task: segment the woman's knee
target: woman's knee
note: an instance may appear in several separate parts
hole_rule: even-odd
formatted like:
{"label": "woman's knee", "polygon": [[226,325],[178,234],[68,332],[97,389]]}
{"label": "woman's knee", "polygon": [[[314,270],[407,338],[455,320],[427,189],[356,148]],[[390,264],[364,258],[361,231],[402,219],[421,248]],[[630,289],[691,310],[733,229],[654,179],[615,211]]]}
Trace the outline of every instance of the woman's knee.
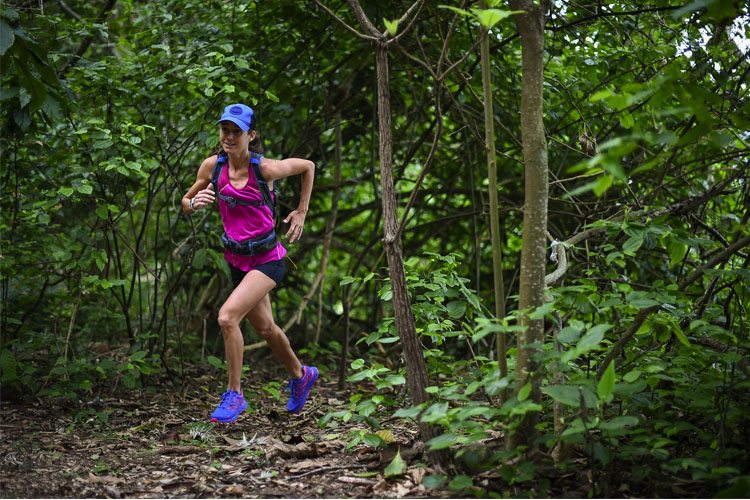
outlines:
{"label": "woman's knee", "polygon": [[240,319],[242,318],[238,318],[229,311],[222,307],[219,312],[218,317],[218,323],[221,330],[225,333],[231,330],[236,327],[239,327]]}

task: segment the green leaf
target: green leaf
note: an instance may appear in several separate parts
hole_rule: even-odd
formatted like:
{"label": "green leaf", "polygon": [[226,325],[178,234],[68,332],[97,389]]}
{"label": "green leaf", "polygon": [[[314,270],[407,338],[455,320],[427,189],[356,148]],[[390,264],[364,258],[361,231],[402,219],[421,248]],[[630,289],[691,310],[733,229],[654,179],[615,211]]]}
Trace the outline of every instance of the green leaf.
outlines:
{"label": "green leaf", "polygon": [[421,483],[428,489],[433,489],[441,487],[447,479],[446,475],[436,474],[425,476]]}
{"label": "green leaf", "polygon": [[467,17],[471,17],[472,15],[470,12],[453,6],[447,5],[441,5],[438,7],[446,9],[451,10],[460,15]]}
{"label": "green leaf", "polygon": [[224,365],[222,361],[218,358],[214,356],[210,355],[206,358],[208,362],[208,363],[215,368],[219,369],[223,369]]}
{"label": "green leaf", "polygon": [[99,139],[93,142],[92,144],[92,148],[95,149],[106,149],[110,148],[113,144],[114,143],[110,140],[105,138],[106,139]]}
{"label": "green leaf", "polygon": [[615,370],[615,364],[612,360],[609,364],[597,386],[597,391],[600,401],[607,403],[611,402],[613,398],[613,391],[616,377]]}
{"label": "green leaf", "polygon": [[518,400],[520,401],[524,401],[528,398],[530,394],[532,389],[532,385],[531,382],[528,382],[519,390],[518,395]]}
{"label": "green leaf", "polygon": [[577,353],[583,353],[596,347],[600,344],[603,339],[604,333],[613,326],[607,323],[603,323],[590,328],[587,332],[579,341],[576,347]]}
{"label": "green leaf", "polygon": [[385,441],[380,435],[371,433],[364,434],[363,441],[367,444],[375,448],[387,446]]}
{"label": "green leaf", "polygon": [[610,175],[603,175],[596,180],[592,184],[592,188],[595,196],[599,197],[607,191],[612,185],[614,181],[614,176]]}
{"label": "green leaf", "polygon": [[209,259],[209,251],[204,248],[199,248],[196,252],[193,258],[192,265],[193,269],[200,270],[205,266]]}
{"label": "green leaf", "polygon": [[673,332],[680,342],[684,345],[688,347],[692,345],[691,343],[685,335],[681,328],[680,329],[679,325],[675,325]]}
{"label": "green leaf", "polygon": [[396,455],[389,465],[385,468],[384,473],[384,478],[390,478],[394,477],[401,476],[406,472],[407,468],[407,464],[402,458],[400,454],[400,448]]}
{"label": "green leaf", "polygon": [[612,96],[613,95],[613,91],[609,89],[604,89],[596,92],[589,97],[589,101],[591,102],[595,102],[603,100],[608,98]]}
{"label": "green leaf", "polygon": [[619,416],[615,417],[611,420],[604,422],[600,423],[600,428],[604,430],[619,430],[628,427],[636,426],[639,421],[637,417],[625,415],[626,416]]}
{"label": "green leaf", "polygon": [[626,295],[627,304],[640,309],[643,309],[659,305],[661,305],[661,302],[649,296],[648,292],[631,292]]}
{"label": "green leaf", "polygon": [[625,111],[619,115],[620,124],[626,129],[632,128],[635,123],[635,120],[632,114],[626,111]]}
{"label": "green leaf", "polygon": [[597,399],[594,393],[587,387],[582,387],[571,385],[552,385],[541,388],[541,392],[549,396],[555,400],[561,403],[575,408],[579,408],[581,404],[581,394],[583,394],[584,403],[587,408],[591,408],[596,407]]}
{"label": "green leaf", "polygon": [[631,383],[638,379],[640,376],[642,372],[641,371],[636,369],[629,372],[623,376],[623,380],[626,382]]}
{"label": "green leaf", "polygon": [[404,418],[416,418],[420,414],[422,410],[418,405],[414,407],[406,408],[402,408],[396,411],[394,414],[395,417]]}
{"label": "green leaf", "polygon": [[456,443],[456,435],[450,432],[435,437],[435,438],[430,439],[427,443],[431,450],[438,450],[448,448]]}
{"label": "green leaf", "polygon": [[103,219],[107,219],[108,218],[109,210],[108,205],[101,205],[96,208],[95,212],[99,218]]}
{"label": "green leaf", "polygon": [[572,407],[579,407],[580,400],[578,387],[569,385],[556,385],[552,386],[541,387],[541,392],[547,395],[556,401]]}
{"label": "green leaf", "polygon": [[577,324],[572,324],[563,328],[557,335],[558,341],[564,343],[569,344],[577,341],[580,337],[582,328]]}
{"label": "green leaf", "polygon": [[10,26],[6,23],[0,19],[0,56],[4,55],[8,49],[12,46],[15,38],[13,31]]}
{"label": "green leaf", "polygon": [[398,20],[392,21],[390,21],[384,18],[383,20],[386,27],[386,29],[391,36],[395,36],[396,35],[398,31],[398,27],[399,23]]}
{"label": "green leaf", "polygon": [[474,8],[472,11],[482,26],[488,29],[492,28],[495,24],[512,15],[514,12],[497,9],[478,9]]}
{"label": "green leaf", "polygon": [[264,93],[265,97],[270,101],[275,103],[279,103],[280,101],[279,97],[267,90],[265,90]]}
{"label": "green leaf", "polygon": [[460,318],[464,316],[466,311],[466,303],[463,301],[453,301],[447,304],[448,313],[451,318]]}
{"label": "green leaf", "polygon": [[421,418],[421,421],[427,423],[432,423],[437,421],[445,417],[447,413],[449,405],[446,401],[441,403],[435,403],[426,409]]}
{"label": "green leaf", "polygon": [[466,475],[458,475],[450,481],[449,486],[448,484],[449,489],[456,491],[463,490],[469,488],[473,486],[473,482],[472,478]]}
{"label": "green leaf", "polygon": [[635,256],[635,252],[641,247],[644,241],[644,233],[640,233],[629,238],[623,245],[622,250],[624,254],[631,256]]}
{"label": "green leaf", "polygon": [[70,187],[63,187],[59,188],[58,192],[64,196],[69,197],[74,193],[74,189]]}
{"label": "green leaf", "polygon": [[17,363],[13,352],[7,349],[3,349],[0,353],[0,382],[7,383],[15,381],[17,378]]}

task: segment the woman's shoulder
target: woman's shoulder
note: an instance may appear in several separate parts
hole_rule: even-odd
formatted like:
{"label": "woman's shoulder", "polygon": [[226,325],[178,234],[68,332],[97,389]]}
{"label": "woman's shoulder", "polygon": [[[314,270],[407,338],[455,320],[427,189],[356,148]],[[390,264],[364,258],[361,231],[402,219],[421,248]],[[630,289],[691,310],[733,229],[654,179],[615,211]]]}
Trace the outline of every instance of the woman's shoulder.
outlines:
{"label": "woman's shoulder", "polygon": [[204,159],[201,164],[201,168],[202,168],[207,165],[213,166],[216,162],[219,156],[219,154],[212,154],[212,155]]}
{"label": "woman's shoulder", "polygon": [[199,175],[203,177],[210,177],[213,169],[216,163],[219,154],[214,154],[202,160],[199,170]]}

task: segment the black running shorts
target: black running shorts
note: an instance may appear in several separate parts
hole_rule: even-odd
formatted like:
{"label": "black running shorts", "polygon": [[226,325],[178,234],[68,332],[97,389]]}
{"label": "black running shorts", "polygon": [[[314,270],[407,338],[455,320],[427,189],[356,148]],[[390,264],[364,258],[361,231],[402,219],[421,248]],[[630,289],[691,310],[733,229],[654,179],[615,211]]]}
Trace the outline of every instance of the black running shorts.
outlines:
{"label": "black running shorts", "polygon": [[[253,269],[261,272],[270,278],[275,281],[277,287],[279,286],[285,274],[286,267],[284,259],[278,259],[262,264]],[[233,286],[235,289],[249,271],[243,271],[230,264],[229,264]]]}

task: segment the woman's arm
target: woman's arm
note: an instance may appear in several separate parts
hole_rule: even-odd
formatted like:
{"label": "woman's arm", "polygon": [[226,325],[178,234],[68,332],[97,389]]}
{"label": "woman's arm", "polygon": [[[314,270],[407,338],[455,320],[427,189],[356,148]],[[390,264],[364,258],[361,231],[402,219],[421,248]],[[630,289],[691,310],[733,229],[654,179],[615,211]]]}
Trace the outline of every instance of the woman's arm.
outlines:
{"label": "woman's arm", "polygon": [[[182,211],[191,216],[197,209],[211,204],[214,200],[214,192],[211,185],[211,175],[213,167],[216,162],[217,156],[215,155],[204,160],[199,168],[196,178],[196,180],[182,199]],[[193,200],[191,208],[190,200]]]}
{"label": "woman's arm", "polygon": [[309,208],[309,204],[313,186],[315,165],[312,161],[298,158],[290,158],[282,160],[273,160],[264,158],[261,164],[261,171],[267,182],[269,182],[295,175],[302,175],[300,198],[297,209],[291,212],[283,222],[291,224],[286,236],[291,244],[301,237],[306,214]]}

